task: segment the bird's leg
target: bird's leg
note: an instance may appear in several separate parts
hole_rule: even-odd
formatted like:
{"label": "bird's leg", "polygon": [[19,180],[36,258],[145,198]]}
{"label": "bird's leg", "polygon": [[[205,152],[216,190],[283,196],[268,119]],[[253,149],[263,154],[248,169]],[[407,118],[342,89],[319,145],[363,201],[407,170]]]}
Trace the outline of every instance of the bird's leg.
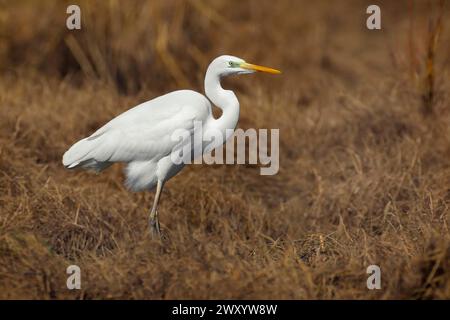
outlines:
{"label": "bird's leg", "polygon": [[154,202],[152,208],[150,212],[149,221],[150,232],[153,239],[160,239],[161,237],[160,226],[158,216],[157,208],[159,201],[163,185],[162,181],[158,180],[156,192]]}

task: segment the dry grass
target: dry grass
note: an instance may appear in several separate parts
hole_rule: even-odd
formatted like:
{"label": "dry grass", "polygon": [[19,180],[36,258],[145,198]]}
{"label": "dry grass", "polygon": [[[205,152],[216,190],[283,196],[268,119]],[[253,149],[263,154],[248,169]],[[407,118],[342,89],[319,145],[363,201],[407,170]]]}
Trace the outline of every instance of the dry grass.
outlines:
{"label": "dry grass", "polygon": [[[409,44],[410,72],[412,79],[420,89],[421,98],[423,103],[421,108],[425,116],[436,115],[435,109],[437,101],[437,69],[436,62],[440,36],[443,29],[443,17],[445,10],[445,0],[439,0],[434,3],[429,0],[428,5],[429,17],[428,15],[426,40],[421,46],[416,43],[417,39],[415,39],[422,28],[416,26],[415,21],[415,4],[413,0],[409,0],[410,17]],[[420,53],[420,47],[424,52]],[[418,10],[422,10],[421,5]]]}
{"label": "dry grass", "polygon": [[[408,45],[410,21],[406,2],[382,2],[383,31],[365,30],[367,1],[347,1],[338,5],[325,1],[246,2],[237,6],[228,1],[189,1],[81,2],[83,25],[81,32],[68,32],[65,27],[65,3],[2,2],[0,13],[0,117],[0,297],[56,299],[139,298],[153,299],[200,298],[338,299],[450,298],[450,238],[448,230],[450,197],[449,60],[449,24],[443,24],[433,60],[435,76],[433,106],[436,117],[422,117],[420,92],[408,78],[412,47]],[[151,193],[129,193],[122,185],[123,175],[119,164],[99,175],[65,170],[60,163],[63,152],[72,144],[127,108],[169,90],[185,86],[201,90],[203,74],[209,60],[220,53],[230,53],[284,70],[283,77],[248,76],[225,81],[236,91],[242,105],[240,128],[280,128],[280,173],[273,177],[261,176],[255,166],[190,166],[167,184],[160,208],[162,226],[169,238],[162,245],[149,239],[146,230],[147,211],[153,197]],[[382,266],[382,290],[367,291],[365,270],[370,263]],[[82,291],[65,289],[67,265],[78,264],[82,271]],[[419,10],[425,2],[416,2],[416,19],[428,20],[427,10]],[[418,32],[415,40],[427,42]],[[414,51],[422,60],[427,55]]]}

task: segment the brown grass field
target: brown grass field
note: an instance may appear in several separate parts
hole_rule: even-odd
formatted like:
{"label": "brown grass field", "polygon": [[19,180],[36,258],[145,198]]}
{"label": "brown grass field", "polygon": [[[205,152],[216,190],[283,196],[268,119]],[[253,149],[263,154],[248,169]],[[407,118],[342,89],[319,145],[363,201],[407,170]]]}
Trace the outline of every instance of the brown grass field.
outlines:
{"label": "brown grass field", "polygon": [[[450,3],[437,0],[377,1],[382,11],[382,31],[366,29],[366,9],[373,1],[352,0],[340,1],[224,1],[77,1],[82,10],[82,30],[69,31],[65,26],[67,1],[0,1],[0,298],[10,299],[450,299],[450,238],[449,227],[450,179]],[[208,63],[220,54],[232,54],[253,62],[282,69],[282,76],[258,74],[225,79],[224,87],[233,89],[241,102],[240,128],[280,128],[280,172],[275,176],[261,176],[256,165],[191,165],[166,184],[159,210],[165,240],[161,243],[148,237],[147,219],[154,192],[130,193],[124,186],[123,165],[117,164],[98,175],[86,171],[66,171],[60,160],[69,146],[122,112],[139,103],[178,88],[190,88],[203,92],[203,78]],[[82,268],[82,290],[66,289],[66,268],[73,263]],[[373,264],[381,266],[382,290],[368,290],[366,268]]]}

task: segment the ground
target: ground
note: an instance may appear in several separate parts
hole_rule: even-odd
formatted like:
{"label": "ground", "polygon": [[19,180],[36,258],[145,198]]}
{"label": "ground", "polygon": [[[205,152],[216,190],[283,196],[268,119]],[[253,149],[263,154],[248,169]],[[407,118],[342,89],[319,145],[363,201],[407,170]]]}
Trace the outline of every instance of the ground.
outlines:
{"label": "ground", "polygon": [[[448,230],[450,197],[449,61],[450,51],[449,3],[442,9],[437,1],[379,1],[382,12],[382,30],[368,31],[365,25],[368,1],[277,1],[246,1],[237,6],[227,1],[80,2],[83,27],[78,32],[65,29],[66,3],[9,2],[1,4],[0,91],[0,298],[38,299],[373,299],[450,298],[450,238]],[[249,61],[282,69],[281,77],[258,74],[225,79],[224,87],[234,90],[241,103],[240,128],[280,128],[280,172],[273,176],[261,176],[255,165],[192,165],[167,183],[160,203],[160,217],[165,240],[161,243],[148,237],[147,216],[154,195],[150,192],[130,193],[123,185],[123,166],[117,164],[98,175],[88,172],[67,170],[61,165],[62,155],[72,143],[88,135],[111,118],[137,104],[174,89],[192,88],[201,92],[204,73],[210,60],[221,54],[233,54]],[[66,289],[66,267],[75,264],[82,269],[82,290]],[[382,289],[368,291],[366,268],[371,265],[381,266]]]}

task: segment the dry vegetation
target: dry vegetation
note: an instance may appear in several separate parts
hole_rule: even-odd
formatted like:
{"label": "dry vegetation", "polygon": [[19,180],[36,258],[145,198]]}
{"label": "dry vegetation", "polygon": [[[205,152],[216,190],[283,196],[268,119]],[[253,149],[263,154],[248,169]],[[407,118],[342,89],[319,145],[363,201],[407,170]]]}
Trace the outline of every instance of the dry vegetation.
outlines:
{"label": "dry vegetation", "polygon": [[[346,298],[450,298],[450,239],[448,230],[450,197],[450,89],[449,66],[450,40],[449,3],[440,8],[439,1],[381,1],[383,31],[370,31],[365,28],[365,9],[371,1],[256,1],[171,1],[81,1],[83,30],[70,33],[65,27],[67,3],[59,1],[0,1],[0,297],[54,299],[143,298],[147,299],[200,298],[337,299]],[[162,227],[169,238],[162,244],[149,239],[146,220],[153,193],[129,193],[123,186],[122,166],[116,165],[99,175],[79,171],[70,173],[61,166],[62,155],[69,146],[127,108],[175,88],[188,87],[202,91],[204,70],[212,58],[224,52],[284,70],[283,77],[257,75],[228,79],[225,84],[236,91],[242,105],[240,128],[280,128],[280,173],[273,177],[261,176],[256,166],[190,166],[167,184],[160,208]],[[370,263],[382,266],[382,290],[367,291],[365,270]],[[70,263],[82,267],[82,290],[67,291],[65,270]]]}

